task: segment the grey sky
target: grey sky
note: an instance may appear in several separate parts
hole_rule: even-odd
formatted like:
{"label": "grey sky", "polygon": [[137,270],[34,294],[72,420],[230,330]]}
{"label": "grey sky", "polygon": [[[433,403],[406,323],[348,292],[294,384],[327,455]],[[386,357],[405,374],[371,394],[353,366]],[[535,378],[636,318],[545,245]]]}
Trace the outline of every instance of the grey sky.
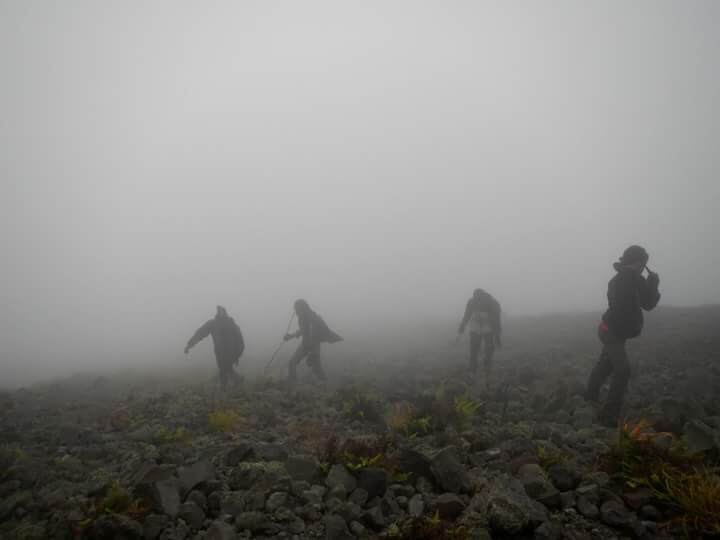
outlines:
{"label": "grey sky", "polygon": [[251,353],[264,354],[284,328],[293,298],[304,297],[349,337],[356,327],[370,328],[435,318],[457,320],[472,289],[481,285],[497,295],[508,313],[602,309],[612,263],[628,243],[644,243],[662,280],[663,304],[696,304],[720,301],[718,229],[720,147],[720,4],[714,1],[506,2],[306,2],[68,1],[0,0],[0,241],[4,272],[0,291],[0,379],[13,380],[21,366],[34,372],[41,366],[176,354],[194,329],[224,302],[248,335]]}

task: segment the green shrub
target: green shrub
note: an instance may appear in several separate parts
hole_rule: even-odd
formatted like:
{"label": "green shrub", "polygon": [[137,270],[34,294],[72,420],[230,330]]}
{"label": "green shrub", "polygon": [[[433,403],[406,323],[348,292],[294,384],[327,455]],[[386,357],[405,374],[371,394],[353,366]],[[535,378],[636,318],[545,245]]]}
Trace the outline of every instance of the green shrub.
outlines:
{"label": "green shrub", "polygon": [[226,433],[234,431],[239,428],[241,421],[240,415],[235,411],[231,409],[226,409],[224,410],[218,410],[210,413],[208,419],[210,427],[215,431]]}

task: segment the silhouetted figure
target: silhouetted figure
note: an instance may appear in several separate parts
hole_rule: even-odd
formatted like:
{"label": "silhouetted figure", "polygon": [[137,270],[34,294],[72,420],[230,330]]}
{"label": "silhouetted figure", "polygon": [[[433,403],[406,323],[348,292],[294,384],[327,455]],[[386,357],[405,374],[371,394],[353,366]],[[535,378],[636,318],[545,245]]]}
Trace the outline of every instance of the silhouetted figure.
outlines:
{"label": "silhouetted figure", "polygon": [[470,369],[473,376],[477,374],[478,358],[483,342],[485,347],[484,354],[484,370],[486,386],[489,390],[493,358],[495,346],[501,347],[502,343],[501,338],[501,307],[498,301],[491,295],[482,289],[476,289],[471,299],[467,302],[465,312],[458,330],[458,334],[463,334],[466,327],[469,323],[470,335]]}
{"label": "silhouetted figure", "polygon": [[215,318],[209,320],[198,329],[189,341],[185,349],[185,355],[196,344],[208,336],[212,336],[221,385],[224,390],[230,378],[236,382],[240,379],[233,367],[238,364],[238,360],[244,351],[245,343],[240,329],[233,319],[228,315],[224,307],[218,305]]}
{"label": "silhouetted figure", "polygon": [[[627,248],[618,262],[613,264],[617,274],[609,281],[607,294],[608,302],[608,309],[603,316],[598,329],[599,337],[603,345],[601,356],[590,376],[585,396],[587,401],[598,402],[601,387],[612,374],[612,379],[605,407],[598,413],[598,421],[609,427],[615,427],[618,423],[629,381],[631,370],[625,348],[626,341],[639,336],[643,328],[643,309],[649,311],[655,308],[660,299],[658,274],[647,270],[648,254],[643,247],[634,245]],[[649,273],[646,279],[642,274],[645,269]]]}
{"label": "silhouetted figure", "polygon": [[300,299],[293,304],[298,320],[298,330],[294,333],[289,333],[284,336],[285,341],[302,336],[302,340],[289,362],[289,379],[293,384],[296,380],[297,365],[305,358],[316,377],[321,381],[327,380],[320,359],[321,342],[334,343],[343,340],[340,336],[333,332],[319,315],[313,311],[305,300]]}

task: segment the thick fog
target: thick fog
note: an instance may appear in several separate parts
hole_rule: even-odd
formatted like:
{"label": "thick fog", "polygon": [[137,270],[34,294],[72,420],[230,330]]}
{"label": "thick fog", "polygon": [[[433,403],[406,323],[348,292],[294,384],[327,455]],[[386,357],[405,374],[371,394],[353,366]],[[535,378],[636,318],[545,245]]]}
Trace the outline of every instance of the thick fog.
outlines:
{"label": "thick fog", "polygon": [[248,359],[267,360],[285,330],[293,300],[303,296],[347,340],[340,348],[372,346],[373,336],[412,338],[433,324],[452,337],[466,301],[476,286],[493,292],[509,316],[564,311],[602,311],[613,262],[630,242],[647,246],[651,268],[660,274],[664,306],[720,302],[718,223],[720,203],[720,4],[714,1],[508,2],[146,2],[1,0],[0,5],[0,237],[3,273],[0,289],[0,385],[23,383],[88,367],[117,367],[175,360],[184,365],[212,358],[207,342],[186,359],[181,352],[193,331],[222,303],[246,333]]}

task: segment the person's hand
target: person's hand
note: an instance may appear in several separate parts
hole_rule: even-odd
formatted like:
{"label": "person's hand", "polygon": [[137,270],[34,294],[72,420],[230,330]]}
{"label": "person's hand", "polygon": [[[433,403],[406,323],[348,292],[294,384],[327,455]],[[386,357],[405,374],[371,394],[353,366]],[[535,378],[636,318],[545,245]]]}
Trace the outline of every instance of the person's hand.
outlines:
{"label": "person's hand", "polygon": [[650,271],[648,271],[648,275],[647,280],[648,284],[652,286],[652,287],[656,287],[659,285],[660,279],[658,274],[654,272]]}
{"label": "person's hand", "polygon": [[186,346],[184,350],[184,354],[188,355],[186,354],[188,354],[190,349],[188,349],[190,348]]}
{"label": "person's hand", "polygon": [[284,341],[286,342],[294,338],[293,337],[291,334],[287,333],[286,333],[283,338]]}

